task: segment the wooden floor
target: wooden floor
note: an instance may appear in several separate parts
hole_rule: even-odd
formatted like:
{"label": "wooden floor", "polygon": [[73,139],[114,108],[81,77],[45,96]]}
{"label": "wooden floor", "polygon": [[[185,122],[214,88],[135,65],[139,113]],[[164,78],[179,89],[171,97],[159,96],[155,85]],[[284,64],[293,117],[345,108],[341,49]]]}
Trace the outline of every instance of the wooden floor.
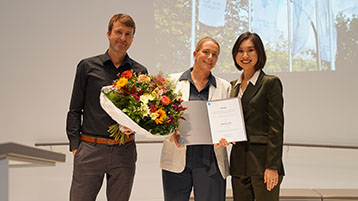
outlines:
{"label": "wooden floor", "polygon": [[[331,201],[354,201],[358,200],[358,189],[281,189],[280,194],[280,201],[326,201],[324,200]],[[232,193],[232,189],[227,189],[226,201],[233,201]],[[190,200],[194,200],[193,194]]]}

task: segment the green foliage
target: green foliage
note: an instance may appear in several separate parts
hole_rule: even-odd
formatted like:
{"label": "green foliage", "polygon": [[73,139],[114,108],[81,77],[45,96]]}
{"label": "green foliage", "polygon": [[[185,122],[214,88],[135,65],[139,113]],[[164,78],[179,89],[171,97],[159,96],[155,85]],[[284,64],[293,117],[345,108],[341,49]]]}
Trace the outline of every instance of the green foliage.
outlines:
{"label": "green foliage", "polygon": [[119,124],[115,124],[111,126],[110,126],[108,130],[109,134],[110,132],[110,137],[113,137],[115,141],[119,141],[121,145],[122,144],[125,144],[127,138],[129,138],[129,136],[125,134],[122,133],[119,128]]}
{"label": "green foliage", "polygon": [[[191,21],[192,7],[192,0],[177,0],[175,4],[172,0],[155,0],[155,8],[157,8],[154,13],[156,34],[160,36],[156,40],[156,48],[163,50],[168,49],[176,51],[168,52],[161,51],[155,60],[159,61],[156,67],[169,73],[182,71],[188,68],[190,64],[190,60],[192,53],[190,49],[191,47],[191,29],[192,25]],[[217,40],[221,46],[221,50],[219,59],[214,71],[229,73],[236,71],[233,67],[233,62],[231,54],[231,48],[237,37],[237,32],[244,32],[248,28],[247,20],[247,1],[227,0],[225,21],[226,19],[226,25],[222,27],[211,27],[201,23],[196,18],[196,35],[195,37],[197,41],[204,37],[209,36]],[[198,13],[198,2],[197,0],[196,13]]]}
{"label": "green foliage", "polygon": [[[172,50],[177,50],[172,52],[168,52],[161,51],[155,60],[159,61],[156,67],[160,70],[164,70],[169,73],[176,72],[183,70],[188,68],[188,63],[190,56],[188,49],[190,49],[191,20],[191,1],[185,0],[177,0],[177,3],[175,3],[171,0],[155,0],[153,5],[157,8],[154,12],[154,15],[156,34],[160,36],[155,40],[156,48],[163,50],[169,49]],[[164,67],[162,63],[159,62],[162,62],[166,65]]]}
{"label": "green foliage", "polygon": [[[155,59],[159,62],[156,67],[160,70],[164,70],[169,73],[183,71],[189,67],[192,52],[190,52],[192,19],[192,0],[155,0],[155,10],[154,15],[155,23],[155,29],[158,36],[155,42],[157,48],[161,50],[176,50],[174,51],[160,51]],[[218,41],[221,47],[219,59],[213,71],[215,73],[226,74],[229,78],[232,73],[237,71],[234,66],[231,51],[234,43],[239,34],[248,30],[248,1],[227,0],[225,14],[225,26],[219,27],[211,27],[204,24],[195,19],[196,41],[206,36],[212,37]],[[358,34],[353,30],[358,30],[358,20],[356,14],[351,17],[340,14],[336,18],[338,40],[337,61],[338,65],[350,65],[354,64],[354,60],[358,55]],[[282,33],[276,33],[280,35],[280,42],[277,44],[265,44],[267,57],[267,63],[264,69],[269,72],[289,72],[289,62],[288,42]],[[316,49],[310,49],[298,53],[292,54],[292,69],[295,72],[312,71],[317,71],[318,67],[317,54]],[[321,60],[322,70],[330,70],[330,63]],[[198,1],[196,1],[196,13],[198,13]]]}
{"label": "green foliage", "polygon": [[336,17],[337,29],[337,62],[338,66],[343,66],[348,68],[352,66],[356,68],[356,64],[355,62],[358,57],[358,35],[356,31],[357,29],[358,31],[358,15],[353,15],[352,17],[348,17],[343,14],[341,14]]}

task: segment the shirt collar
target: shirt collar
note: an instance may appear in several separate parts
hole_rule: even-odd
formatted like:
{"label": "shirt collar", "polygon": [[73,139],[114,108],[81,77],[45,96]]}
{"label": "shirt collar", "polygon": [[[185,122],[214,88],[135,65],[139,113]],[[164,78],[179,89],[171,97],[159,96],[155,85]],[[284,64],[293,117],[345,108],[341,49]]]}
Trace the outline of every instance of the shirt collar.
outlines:
{"label": "shirt collar", "polygon": [[[130,66],[134,65],[133,64],[131,59],[128,54],[126,54],[123,62],[120,67],[125,65],[128,64]],[[111,60],[111,59],[108,53],[108,49],[105,53],[105,54],[102,55],[103,57],[102,56],[103,60],[103,64],[110,61],[110,62],[114,63]]]}
{"label": "shirt collar", "polygon": [[[250,79],[250,80],[247,81],[250,82],[255,86],[255,85],[257,81],[261,71],[259,70],[257,70],[254,74]],[[236,83],[235,86],[241,84],[242,80],[243,73],[242,73]]]}
{"label": "shirt collar", "polygon": [[[191,72],[193,68],[191,68],[187,70],[180,76],[179,81],[185,80],[189,80],[192,83],[194,83],[191,76]],[[217,87],[216,83],[216,79],[215,78],[210,71],[209,77],[208,84],[210,84],[214,86],[215,88]]]}

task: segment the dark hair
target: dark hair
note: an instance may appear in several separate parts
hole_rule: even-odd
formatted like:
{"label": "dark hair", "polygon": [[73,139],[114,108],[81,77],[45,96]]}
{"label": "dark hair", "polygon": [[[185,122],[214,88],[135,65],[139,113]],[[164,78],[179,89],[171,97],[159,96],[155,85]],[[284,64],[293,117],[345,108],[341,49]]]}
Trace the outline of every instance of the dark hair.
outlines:
{"label": "dark hair", "polygon": [[219,50],[218,54],[220,54],[220,46],[218,42],[214,39],[210,37],[207,36],[199,40],[197,44],[196,45],[195,51],[198,52],[201,48],[204,43],[208,41],[212,41],[213,42],[218,46],[218,50]]}
{"label": "dark hair", "polygon": [[134,35],[136,28],[134,20],[128,15],[126,14],[115,14],[110,20],[108,26],[108,32],[110,33],[112,32],[113,24],[117,21],[119,21],[126,26],[129,27],[133,28],[133,35]]}
{"label": "dark hair", "polygon": [[266,61],[266,56],[264,46],[261,39],[258,34],[249,32],[245,32],[239,36],[234,45],[232,50],[232,54],[235,65],[238,70],[242,70],[243,68],[237,64],[236,59],[235,59],[240,47],[241,43],[246,40],[249,39],[253,42],[256,53],[257,51],[258,60],[255,66],[255,70],[263,69],[265,65]]}

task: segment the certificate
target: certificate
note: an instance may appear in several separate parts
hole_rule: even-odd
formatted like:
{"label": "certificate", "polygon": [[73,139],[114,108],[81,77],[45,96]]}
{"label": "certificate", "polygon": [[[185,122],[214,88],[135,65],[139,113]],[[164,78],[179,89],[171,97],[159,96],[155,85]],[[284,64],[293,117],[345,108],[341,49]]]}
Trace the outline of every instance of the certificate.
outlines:
{"label": "certificate", "polygon": [[215,144],[219,142],[221,138],[225,138],[228,142],[239,141],[246,141],[247,139],[241,103],[237,97],[229,99],[210,101],[189,101],[183,102],[183,106],[188,107],[183,116],[187,120],[180,120],[178,130],[180,131],[179,144],[185,145],[204,144]]}

